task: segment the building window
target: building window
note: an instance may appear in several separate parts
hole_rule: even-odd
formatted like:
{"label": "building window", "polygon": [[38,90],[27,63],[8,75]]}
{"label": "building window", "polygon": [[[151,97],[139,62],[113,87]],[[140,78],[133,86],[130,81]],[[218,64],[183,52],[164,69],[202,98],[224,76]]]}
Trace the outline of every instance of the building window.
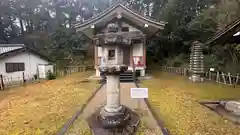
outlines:
{"label": "building window", "polygon": [[8,73],[21,71],[25,71],[25,64],[23,63],[5,63],[6,71]]}
{"label": "building window", "polygon": [[129,32],[129,27],[122,27],[122,32]]}
{"label": "building window", "polygon": [[115,60],[115,50],[108,50],[108,60]]}

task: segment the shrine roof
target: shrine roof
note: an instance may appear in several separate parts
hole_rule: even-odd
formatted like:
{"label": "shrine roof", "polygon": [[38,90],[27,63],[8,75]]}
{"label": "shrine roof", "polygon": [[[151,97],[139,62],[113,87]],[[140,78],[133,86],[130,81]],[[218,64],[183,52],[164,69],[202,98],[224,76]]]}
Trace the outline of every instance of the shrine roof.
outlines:
{"label": "shrine roof", "polygon": [[[150,35],[157,32],[159,30],[163,30],[166,23],[167,22],[153,20],[149,17],[142,15],[139,13],[138,13],[131,8],[124,4],[120,3],[115,3],[117,4],[113,5],[102,12],[94,16],[88,20],[87,20],[83,23],[78,23],[73,26],[78,30],[76,31],[81,31],[87,35],[94,32],[92,30],[89,34],[89,29],[91,29],[91,26],[94,25],[97,27],[103,26],[107,24],[106,23],[110,22],[115,19],[116,19],[119,14],[120,14],[123,19],[128,21],[133,25],[142,30],[146,30],[145,33],[145,34]],[[144,29],[145,24],[149,25],[147,26],[149,27]],[[88,32],[86,31],[88,28]]]}
{"label": "shrine roof", "polygon": [[205,43],[206,44],[219,43],[223,44],[227,42],[239,42],[239,36],[235,36],[233,35],[240,31],[240,18],[237,19],[225,27],[226,28],[218,32],[207,40]]}

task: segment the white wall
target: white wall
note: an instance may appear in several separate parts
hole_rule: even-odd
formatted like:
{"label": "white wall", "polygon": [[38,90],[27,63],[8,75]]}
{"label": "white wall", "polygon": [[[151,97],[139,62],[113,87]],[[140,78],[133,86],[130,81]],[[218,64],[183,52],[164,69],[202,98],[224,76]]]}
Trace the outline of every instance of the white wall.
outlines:
{"label": "white wall", "polygon": [[[1,60],[0,61],[0,74],[4,75],[2,76],[10,79],[6,80],[6,81],[17,80],[19,80],[19,77],[22,77],[23,73],[24,72],[26,77],[25,77],[27,80],[28,76],[29,76],[33,77],[35,73],[36,75],[37,73],[37,65],[40,64],[48,64],[48,61],[47,61],[43,59],[38,56],[28,52],[24,52],[20,54],[18,54],[15,56],[7,57]],[[21,63],[25,63],[25,71],[22,71],[18,72],[6,73],[6,69],[5,64],[6,63],[8,62],[10,63],[12,62]]]}
{"label": "white wall", "polygon": [[133,56],[143,56],[143,44],[141,43],[137,44],[134,44],[133,47]]}
{"label": "white wall", "polygon": [[54,66],[52,65],[38,65],[37,69],[38,67],[38,74],[40,79],[46,79],[47,76],[46,76],[50,69],[50,72],[54,73]]}

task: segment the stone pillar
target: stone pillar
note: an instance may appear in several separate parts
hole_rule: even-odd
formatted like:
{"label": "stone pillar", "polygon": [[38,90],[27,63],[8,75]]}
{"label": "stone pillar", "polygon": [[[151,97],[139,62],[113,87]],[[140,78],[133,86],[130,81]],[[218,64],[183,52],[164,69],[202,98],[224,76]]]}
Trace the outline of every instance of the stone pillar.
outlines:
{"label": "stone pillar", "polygon": [[107,102],[105,108],[106,111],[112,113],[119,112],[120,109],[121,111],[122,106],[121,108],[120,101],[120,84],[119,75],[107,75]]}
{"label": "stone pillar", "polygon": [[96,76],[99,77],[100,77],[100,73],[99,69],[96,69]]}
{"label": "stone pillar", "polygon": [[126,107],[125,107],[120,104],[120,81],[119,79],[120,73],[127,71],[128,67],[129,66],[123,65],[107,65],[104,67],[99,68],[105,73],[107,77],[106,90],[106,100],[107,98],[106,104],[101,110],[99,119],[101,123],[104,128],[117,128],[126,125],[130,117]]}
{"label": "stone pillar", "polygon": [[195,41],[192,46],[191,50],[190,59],[190,75],[189,79],[194,82],[201,82],[203,81],[204,69],[204,63],[203,48],[203,44],[197,41]]}
{"label": "stone pillar", "polygon": [[[101,64],[99,68],[102,74],[106,75],[107,79],[106,88],[106,104],[105,106],[101,108],[100,114],[98,118],[98,120],[101,124],[103,128],[119,128],[123,126],[126,126],[130,118],[129,110],[124,106],[120,104],[120,74],[123,73],[128,70],[128,66],[123,64],[122,63],[123,55],[119,55],[119,54],[122,50],[120,46],[125,45],[129,46],[131,43],[129,38],[125,38],[122,34],[123,33],[118,33],[118,28],[120,27],[116,24],[112,23],[107,25],[107,33],[97,35],[96,39],[95,40],[97,46],[102,46],[103,52],[102,56],[105,60]],[[109,60],[109,50],[115,49],[115,54],[114,59]]]}

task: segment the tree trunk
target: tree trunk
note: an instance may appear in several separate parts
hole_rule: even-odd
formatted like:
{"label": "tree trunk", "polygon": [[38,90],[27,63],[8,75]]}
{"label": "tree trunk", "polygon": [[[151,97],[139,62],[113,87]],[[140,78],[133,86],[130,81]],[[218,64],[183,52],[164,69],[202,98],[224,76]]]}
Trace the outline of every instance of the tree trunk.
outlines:
{"label": "tree trunk", "polygon": [[68,21],[69,21],[69,28],[72,28],[72,23],[71,16]]}
{"label": "tree trunk", "polygon": [[34,30],[33,25],[34,25],[32,20],[31,18],[29,24],[30,22],[30,28],[31,32]]}
{"label": "tree trunk", "polygon": [[21,34],[24,35],[24,31],[23,20],[21,18],[20,21]]}
{"label": "tree trunk", "polygon": [[30,22],[31,21],[27,20],[27,32],[28,32],[32,31],[30,29]]}

